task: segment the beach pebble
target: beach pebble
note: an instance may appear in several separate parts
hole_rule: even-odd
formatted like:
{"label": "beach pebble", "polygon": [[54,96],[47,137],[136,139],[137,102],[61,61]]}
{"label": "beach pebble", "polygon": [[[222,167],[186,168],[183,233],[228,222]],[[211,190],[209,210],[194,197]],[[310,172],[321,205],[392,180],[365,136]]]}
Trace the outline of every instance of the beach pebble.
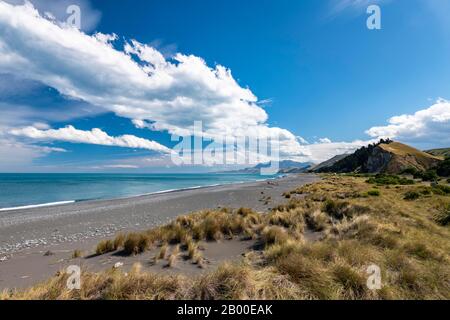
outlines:
{"label": "beach pebble", "polygon": [[113,268],[116,269],[117,269],[123,266],[123,263],[122,262],[119,262],[115,263]]}

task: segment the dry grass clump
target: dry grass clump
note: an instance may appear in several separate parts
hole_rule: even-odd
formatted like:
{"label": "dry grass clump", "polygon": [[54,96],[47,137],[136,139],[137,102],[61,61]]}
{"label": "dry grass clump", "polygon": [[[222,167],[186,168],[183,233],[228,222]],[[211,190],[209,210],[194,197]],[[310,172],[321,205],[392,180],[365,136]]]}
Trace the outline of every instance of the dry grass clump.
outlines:
{"label": "dry grass clump", "polygon": [[205,267],[204,266],[204,258],[202,254],[199,250],[196,250],[191,259],[192,259],[192,263],[196,265],[201,268]]}
{"label": "dry grass clump", "polygon": [[100,255],[115,251],[116,249],[114,246],[114,242],[110,240],[101,240],[103,241],[99,242],[96,248],[96,255]]}
{"label": "dry grass clump", "polygon": [[226,263],[218,267],[214,272],[204,276],[197,280],[193,287],[194,299],[213,300],[241,300],[280,299],[298,299],[301,293],[295,285],[284,276],[277,273],[275,269],[269,268],[264,268],[257,270],[248,265],[242,264],[234,264]]}
{"label": "dry grass clump", "polygon": [[180,252],[180,246],[178,245],[176,245],[173,249],[170,255],[167,260],[167,267],[174,267],[178,259]]}
{"label": "dry grass clump", "polygon": [[273,211],[267,214],[265,220],[268,224],[272,225],[279,226],[286,228],[293,228],[297,229],[300,228],[304,228],[305,222],[305,216],[303,208],[296,208],[288,211],[281,212],[279,211]]}
{"label": "dry grass clump", "polygon": [[167,244],[163,244],[160,249],[157,255],[156,256],[156,260],[163,259],[167,258],[166,257],[167,252],[168,248],[168,245]]}
{"label": "dry grass clump", "polygon": [[261,242],[267,247],[268,247],[274,244],[281,244],[286,242],[289,238],[289,236],[285,229],[281,227],[275,226],[271,226],[269,227],[265,227],[262,232],[261,237]]}
{"label": "dry grass clump", "polygon": [[437,223],[442,226],[446,226],[450,225],[450,205],[449,203],[446,207],[441,210],[435,215],[434,219],[436,222]]}
{"label": "dry grass clump", "polygon": [[323,231],[327,228],[330,223],[330,219],[329,218],[326,214],[319,210],[314,210],[316,211],[308,212],[306,215],[306,222],[309,228],[314,231],[318,232]]}
{"label": "dry grass clump", "polygon": [[346,201],[337,201],[328,199],[323,205],[322,210],[330,216],[335,219],[340,220],[344,219],[345,217],[349,218],[366,213],[370,211],[369,207],[356,204],[351,204]]}
{"label": "dry grass clump", "polygon": [[126,235],[122,233],[119,233],[115,238],[113,241],[113,243],[115,250],[119,250],[118,249],[124,246]]}
{"label": "dry grass clump", "polygon": [[147,235],[143,233],[129,233],[126,237],[123,246],[123,252],[129,255],[142,253],[148,249],[149,249],[152,243],[152,239]]}
{"label": "dry grass clump", "polygon": [[186,244],[186,248],[188,253],[188,257],[189,259],[193,259],[197,254],[199,249],[197,243],[195,243],[195,241],[191,239],[189,239]]}
{"label": "dry grass clump", "polygon": [[77,249],[73,251],[72,255],[72,259],[74,259],[81,258],[83,255],[82,251]]}
{"label": "dry grass clump", "polygon": [[333,280],[341,286],[341,290],[340,291],[344,299],[363,299],[368,297],[369,290],[366,285],[367,277],[359,271],[347,264],[343,263],[341,264],[336,264],[333,266],[331,271],[333,276]]}

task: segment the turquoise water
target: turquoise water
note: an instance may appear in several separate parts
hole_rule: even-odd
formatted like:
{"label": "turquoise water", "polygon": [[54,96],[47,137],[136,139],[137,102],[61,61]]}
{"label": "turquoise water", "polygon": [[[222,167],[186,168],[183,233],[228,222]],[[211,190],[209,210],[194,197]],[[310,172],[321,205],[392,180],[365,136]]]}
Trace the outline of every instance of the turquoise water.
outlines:
{"label": "turquoise water", "polygon": [[255,174],[0,174],[0,209],[39,205],[60,202],[67,202],[100,199],[112,199],[166,191],[208,186],[261,180],[271,178]]}

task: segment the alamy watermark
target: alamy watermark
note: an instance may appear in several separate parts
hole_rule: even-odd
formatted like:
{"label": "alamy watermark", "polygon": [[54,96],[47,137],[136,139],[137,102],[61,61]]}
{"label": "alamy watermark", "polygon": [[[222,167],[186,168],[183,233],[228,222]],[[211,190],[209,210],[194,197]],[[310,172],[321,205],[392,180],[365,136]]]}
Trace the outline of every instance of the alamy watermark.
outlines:
{"label": "alamy watermark", "polygon": [[366,272],[369,276],[366,283],[367,287],[371,290],[380,290],[382,287],[381,269],[378,265],[374,264],[372,264],[367,268]]}
{"label": "alamy watermark", "polygon": [[367,9],[367,14],[371,15],[367,18],[366,24],[368,29],[371,30],[381,30],[382,27],[381,22],[381,10],[380,6],[376,5],[369,5]]}
{"label": "alamy watermark", "polygon": [[75,265],[71,265],[66,269],[66,273],[70,275],[69,276],[66,282],[66,286],[69,291],[76,290],[80,290],[81,288],[81,269],[79,266]]}
{"label": "alamy watermark", "polygon": [[74,27],[78,29],[81,29],[81,8],[77,5],[71,5],[67,7],[66,12],[69,15],[66,21],[67,24]]}

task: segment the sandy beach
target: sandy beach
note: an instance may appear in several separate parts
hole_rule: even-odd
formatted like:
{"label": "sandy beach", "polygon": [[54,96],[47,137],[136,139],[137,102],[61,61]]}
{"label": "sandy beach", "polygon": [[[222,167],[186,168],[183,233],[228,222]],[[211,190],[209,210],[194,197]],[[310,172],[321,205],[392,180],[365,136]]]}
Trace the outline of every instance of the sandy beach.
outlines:
{"label": "sandy beach", "polygon": [[[272,207],[287,201],[282,196],[283,192],[291,190],[301,185],[317,181],[317,176],[306,174],[302,175],[291,175],[275,180],[262,181],[179,191],[114,200],[81,202],[59,206],[0,212],[0,289],[9,288],[23,288],[44,280],[68,265],[77,264],[89,270],[100,270],[112,267],[117,262],[124,263],[124,267],[130,266],[135,262],[144,262],[144,266],[153,271],[193,273],[197,273],[202,271],[186,262],[181,262],[175,269],[167,270],[161,265],[149,263],[154,252],[149,252],[139,256],[125,259],[116,255],[105,255],[98,257],[72,259],[73,250],[80,250],[87,254],[91,254],[99,240],[111,237],[119,231],[145,230],[165,223],[180,215],[204,209],[248,207],[263,213]],[[254,244],[250,241],[242,241],[232,241],[204,244],[205,255],[209,257],[208,268],[212,267],[225,260],[231,260],[239,258],[245,250]]]}

